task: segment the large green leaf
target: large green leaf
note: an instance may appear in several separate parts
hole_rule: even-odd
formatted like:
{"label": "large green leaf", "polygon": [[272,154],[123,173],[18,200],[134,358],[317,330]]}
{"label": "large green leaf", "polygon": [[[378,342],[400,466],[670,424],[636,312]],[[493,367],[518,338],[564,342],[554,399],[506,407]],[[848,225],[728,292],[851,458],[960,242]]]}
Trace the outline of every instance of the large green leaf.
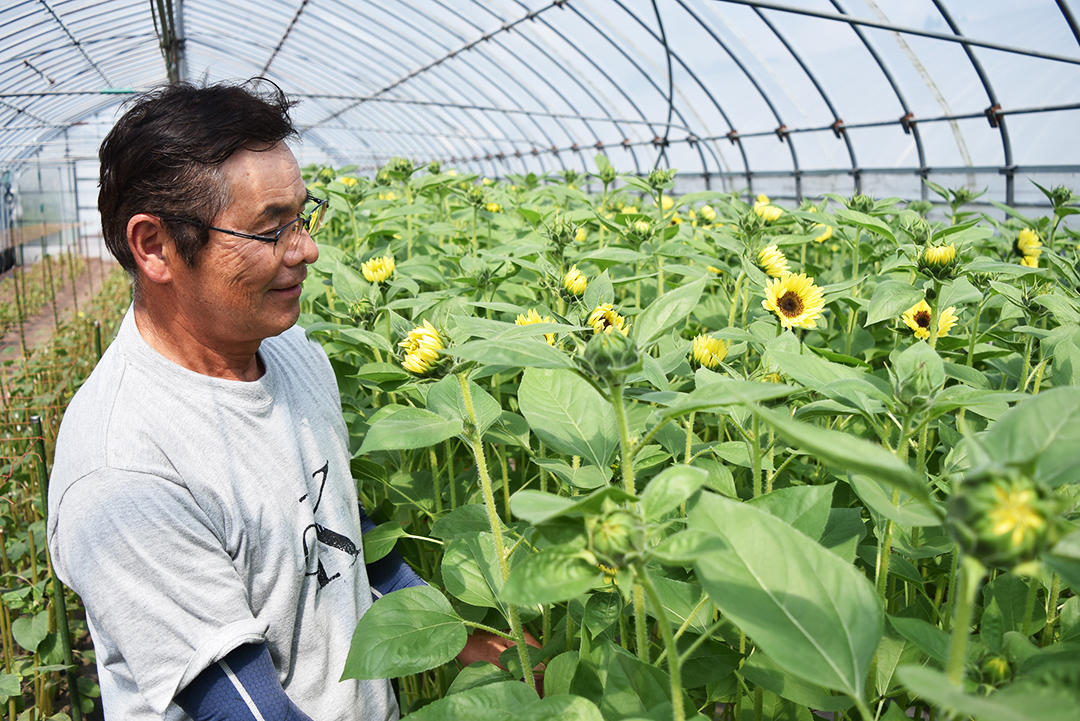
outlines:
{"label": "large green leaf", "polygon": [[1077,461],[1080,444],[1080,387],[1070,386],[1050,389],[1020,403],[999,418],[982,437],[983,444],[993,459],[1007,464],[1033,467],[1036,478],[1052,487],[1080,481],[1080,465]]}
{"label": "large green leaf", "polygon": [[528,556],[514,567],[500,593],[500,598],[506,602],[517,605],[544,604],[566,601],[592,588],[602,578],[602,572],[589,553],[572,545],[548,548]]}
{"label": "large green leaf", "polygon": [[538,701],[537,694],[525,684],[518,681],[505,681],[483,685],[434,701],[408,716],[411,721],[517,721],[520,717],[521,711]]}
{"label": "large green leaf", "polygon": [[41,611],[31,617],[21,616],[13,621],[11,631],[16,642],[24,649],[32,653],[36,651],[49,632],[49,611]]}
{"label": "large green leaf", "polygon": [[402,408],[391,415],[384,417],[371,426],[357,455],[383,450],[395,450],[425,448],[460,434],[462,430],[461,420],[446,420],[440,416],[427,410],[416,408]]}
{"label": "large green leaf", "polygon": [[726,406],[739,405],[746,402],[757,402],[782,398],[797,392],[798,388],[784,384],[736,380],[719,377],[715,380],[703,385],[699,377],[699,386],[688,394],[676,397],[669,407],[662,412],[668,417],[676,417],[695,412],[719,409]]}
{"label": "large green leaf", "polygon": [[869,326],[882,321],[899,318],[903,313],[924,299],[925,291],[906,282],[891,280],[883,280],[875,288],[867,313],[867,317],[863,327]]}
{"label": "large green leaf", "polygon": [[780,435],[793,444],[811,453],[827,464],[836,466],[843,470],[863,474],[875,479],[887,482],[910,494],[936,512],[936,508],[930,504],[928,489],[920,476],[906,464],[880,446],[846,433],[803,423],[790,418],[787,413],[748,404],[749,409],[762,420],[773,426]]}
{"label": "large green leaf", "polygon": [[641,495],[643,516],[648,520],[655,520],[677,507],[704,485],[708,478],[708,472],[704,469],[682,464],[667,467],[651,481]]}
{"label": "large green leaf", "polygon": [[779,519],[752,506],[710,494],[702,494],[693,499],[687,515],[689,527],[717,535],[727,547],[702,557],[694,565],[698,578],[717,607],[752,639],[781,669],[813,683],[844,692],[854,698],[861,698],[869,666],[883,631],[884,615],[881,601],[870,582],[857,569]]}
{"label": "large green leaf", "polygon": [[640,348],[647,349],[671,329],[680,323],[684,323],[697,306],[702,292],[708,279],[707,274],[697,280],[659,297],[639,314],[634,320],[635,338]]}
{"label": "large green leaf", "polygon": [[1075,686],[1071,688],[1066,684],[1044,684],[1034,688],[1015,690],[1011,687],[996,692],[987,697],[964,693],[963,689],[949,682],[944,673],[931,668],[908,665],[898,669],[897,675],[902,683],[911,691],[938,708],[963,716],[976,718],[980,721],[1075,721],[1080,697],[1080,693]]}
{"label": "large green leaf", "polygon": [[534,432],[549,447],[559,453],[581,456],[594,466],[609,466],[619,449],[618,431],[613,407],[590,384],[569,370],[530,369],[525,370],[519,387],[518,398],[520,409]]}
{"label": "large green leaf", "polygon": [[835,483],[822,486],[801,486],[778,489],[752,500],[750,504],[770,513],[815,540],[820,540],[828,522]]}
{"label": "large green leaf", "polygon": [[496,339],[472,341],[444,350],[445,354],[486,365],[524,368],[528,367],[553,369],[562,368],[572,368],[574,364],[567,354],[550,345],[543,338],[496,338]]}
{"label": "large green leaf", "polygon": [[785,672],[765,655],[761,653],[752,653],[740,667],[740,673],[748,680],[781,697],[821,711],[843,711],[851,707],[854,702],[846,696],[832,696],[827,689]]}
{"label": "large green leaf", "polygon": [[451,661],[465,646],[468,637],[465,626],[441,592],[428,586],[416,586],[395,591],[378,599],[362,617],[353,636],[342,679],[383,679],[418,673]]}
{"label": "large green leaf", "polygon": [[605,719],[614,720],[637,718],[671,718],[670,680],[667,673],[651,664],[645,663],[609,641],[599,641],[592,658],[580,657],[570,692],[597,701]]}
{"label": "large green leaf", "polygon": [[[457,377],[447,376],[429,387],[426,404],[428,409],[448,421],[459,420],[464,424],[468,417],[460,384]],[[478,431],[481,435],[485,432],[501,417],[502,411],[500,404],[486,391],[474,382],[469,381],[470,395],[477,421]]]}
{"label": "large green leaf", "polygon": [[618,503],[626,501],[635,501],[639,499],[615,486],[610,486],[594,491],[587,496],[570,498],[550,493],[525,489],[515,493],[511,499],[511,509],[514,515],[536,525],[561,517],[581,517],[589,513],[597,513],[602,510],[606,501]]}
{"label": "large green leaf", "polygon": [[501,572],[494,551],[494,545],[491,533],[473,533],[457,537],[446,546],[441,566],[443,581],[446,591],[464,602],[474,606],[494,608],[501,607],[495,595],[501,583]]}

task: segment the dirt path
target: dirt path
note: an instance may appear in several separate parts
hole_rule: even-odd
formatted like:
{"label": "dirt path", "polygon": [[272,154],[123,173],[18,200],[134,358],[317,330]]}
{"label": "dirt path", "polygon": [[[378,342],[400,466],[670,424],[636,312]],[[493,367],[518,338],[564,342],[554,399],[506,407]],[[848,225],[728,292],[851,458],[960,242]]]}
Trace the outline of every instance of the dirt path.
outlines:
{"label": "dirt path", "polygon": [[[24,322],[23,328],[27,348],[30,352],[45,345],[52,337],[56,329],[56,317],[62,323],[71,317],[76,311],[88,308],[94,295],[101,289],[103,280],[117,265],[112,259],[84,258],[85,269],[75,281],[75,292],[69,278],[65,281],[62,288],[57,289],[55,318],[52,303],[47,303],[37,315]],[[0,362],[22,357],[22,347],[18,326],[0,338]]]}

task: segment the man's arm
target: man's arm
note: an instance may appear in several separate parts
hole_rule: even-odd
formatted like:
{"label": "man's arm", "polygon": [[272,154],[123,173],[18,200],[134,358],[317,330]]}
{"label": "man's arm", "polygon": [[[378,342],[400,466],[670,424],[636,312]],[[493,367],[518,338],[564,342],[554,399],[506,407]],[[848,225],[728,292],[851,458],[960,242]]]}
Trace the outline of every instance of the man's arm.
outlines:
{"label": "man's arm", "polygon": [[175,697],[175,702],[195,721],[313,721],[297,708],[283,690],[265,644],[245,644],[235,649],[219,661],[206,669]]}

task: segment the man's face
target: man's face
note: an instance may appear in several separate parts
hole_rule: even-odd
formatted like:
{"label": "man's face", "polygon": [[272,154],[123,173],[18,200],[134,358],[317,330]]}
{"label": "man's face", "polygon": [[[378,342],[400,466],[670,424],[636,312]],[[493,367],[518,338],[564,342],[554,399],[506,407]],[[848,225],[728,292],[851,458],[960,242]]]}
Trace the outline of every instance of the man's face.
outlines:
{"label": "man's face", "polygon": [[[295,237],[287,230],[276,245],[258,240],[241,238],[211,230],[208,244],[200,251],[195,268],[178,268],[175,289],[191,325],[192,336],[205,345],[222,351],[243,353],[266,338],[279,334],[293,325],[299,316],[299,299],[307,265],[318,258],[318,250],[305,230]],[[216,227],[245,233],[270,236],[304,210],[307,192],[294,156],[282,142],[269,151],[239,150],[223,164],[223,172],[231,194],[231,204],[210,223]]]}

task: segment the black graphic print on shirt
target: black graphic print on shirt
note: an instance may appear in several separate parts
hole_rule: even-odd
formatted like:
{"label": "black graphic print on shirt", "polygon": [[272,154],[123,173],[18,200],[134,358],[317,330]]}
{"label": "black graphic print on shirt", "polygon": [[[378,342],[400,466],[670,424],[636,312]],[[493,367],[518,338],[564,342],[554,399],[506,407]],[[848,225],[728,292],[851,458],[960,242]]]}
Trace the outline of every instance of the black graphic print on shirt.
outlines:
{"label": "black graphic print on shirt", "polygon": [[[341,566],[340,561],[346,560],[339,553],[347,554],[350,569],[360,556],[360,550],[353,540],[342,534],[325,527],[317,521],[304,529],[303,539],[305,558],[309,567],[312,554],[318,555],[316,571],[306,574],[316,576],[320,590],[342,575],[339,571],[330,576],[323,562],[324,556],[333,569]],[[321,503],[329,471],[329,461],[312,474],[312,479],[321,476],[318,496],[314,504],[313,513],[317,514]],[[334,554],[320,553],[318,549],[320,545],[338,552]],[[299,502],[303,503],[310,496],[306,494],[300,497]],[[310,531],[314,531],[313,543],[309,544]]]}

